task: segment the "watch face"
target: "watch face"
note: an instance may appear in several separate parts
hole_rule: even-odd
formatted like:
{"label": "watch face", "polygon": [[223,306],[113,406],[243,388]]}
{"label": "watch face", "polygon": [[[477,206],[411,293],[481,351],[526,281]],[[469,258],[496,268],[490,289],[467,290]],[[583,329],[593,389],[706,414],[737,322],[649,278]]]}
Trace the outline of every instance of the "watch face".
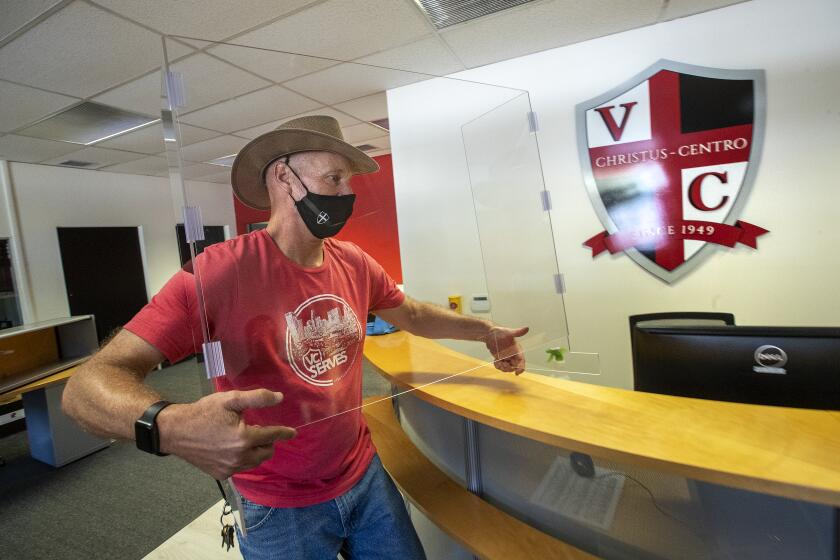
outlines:
{"label": "watch face", "polygon": [[138,420],[135,424],[135,438],[138,449],[151,453],[155,453],[159,450],[156,449],[154,434],[154,427],[148,423]]}
{"label": "watch face", "polygon": [[159,435],[156,423],[156,419],[159,413],[170,404],[168,401],[158,401],[147,408],[143,415],[135,422],[135,438],[138,449],[158,455],[165,455],[160,452]]}

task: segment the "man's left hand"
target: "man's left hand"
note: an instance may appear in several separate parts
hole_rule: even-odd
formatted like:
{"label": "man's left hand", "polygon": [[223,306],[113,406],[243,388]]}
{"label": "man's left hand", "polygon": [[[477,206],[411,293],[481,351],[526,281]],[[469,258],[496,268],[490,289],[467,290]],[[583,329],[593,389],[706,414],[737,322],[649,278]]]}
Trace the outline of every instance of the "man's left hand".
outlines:
{"label": "man's left hand", "polygon": [[493,326],[484,340],[488,349],[494,357],[494,364],[497,369],[506,372],[514,372],[517,376],[524,371],[525,365],[524,351],[516,338],[523,336],[529,331],[529,327],[524,327],[513,329],[497,326]]}

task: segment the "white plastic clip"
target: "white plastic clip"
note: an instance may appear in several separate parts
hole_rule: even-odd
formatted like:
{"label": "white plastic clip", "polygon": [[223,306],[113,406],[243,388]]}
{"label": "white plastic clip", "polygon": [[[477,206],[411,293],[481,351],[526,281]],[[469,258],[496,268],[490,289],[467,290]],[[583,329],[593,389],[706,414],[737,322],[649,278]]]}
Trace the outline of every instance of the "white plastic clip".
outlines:
{"label": "white plastic clip", "polygon": [[550,193],[547,189],[540,192],[543,209],[545,211],[550,211],[552,208],[552,203]]}
{"label": "white plastic clip", "polygon": [[558,273],[554,275],[555,289],[558,294],[566,294],[566,289],[564,277],[562,273]]}
{"label": "white plastic clip", "polygon": [[200,208],[201,207],[191,207],[183,207],[183,213],[186,241],[188,243],[192,243],[196,241],[202,241],[205,239],[204,234],[204,230]]}
{"label": "white plastic clip", "polygon": [[527,112],[527,118],[528,122],[529,132],[533,133],[538,132],[539,126],[537,117],[537,113],[533,111]]}
{"label": "white plastic clip", "polygon": [[168,71],[164,75],[166,94],[169,101],[170,108],[182,108],[187,106],[186,99],[185,88],[183,79],[183,75],[179,72]]}
{"label": "white plastic clip", "polygon": [[204,356],[205,369],[209,380],[215,378],[225,375],[225,371],[221,345],[220,341],[211,341],[202,344],[202,348]]}

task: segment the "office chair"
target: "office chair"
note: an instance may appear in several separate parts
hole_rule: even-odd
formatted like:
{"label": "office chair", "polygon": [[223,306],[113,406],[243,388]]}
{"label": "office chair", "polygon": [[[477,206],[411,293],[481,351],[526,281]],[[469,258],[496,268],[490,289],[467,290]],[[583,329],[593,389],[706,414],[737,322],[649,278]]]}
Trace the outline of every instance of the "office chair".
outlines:
{"label": "office chair", "polygon": [[730,313],[706,312],[662,312],[656,313],[633,315],[629,316],[629,321],[633,370],[634,390],[640,390],[647,391],[648,389],[640,385],[640,380],[636,373],[637,361],[635,336],[637,326],[656,327],[683,326],[726,325],[735,326],[735,316]]}

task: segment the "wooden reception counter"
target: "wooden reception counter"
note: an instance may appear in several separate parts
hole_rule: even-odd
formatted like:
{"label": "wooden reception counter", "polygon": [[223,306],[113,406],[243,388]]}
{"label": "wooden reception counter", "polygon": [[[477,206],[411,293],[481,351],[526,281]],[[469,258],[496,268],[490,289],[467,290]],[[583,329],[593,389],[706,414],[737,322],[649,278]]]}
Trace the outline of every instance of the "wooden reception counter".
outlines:
{"label": "wooden reception counter", "polygon": [[[430,340],[401,332],[366,339],[365,356],[400,394],[395,411],[408,441],[465,491],[473,490],[489,505],[570,548],[548,556],[562,558],[586,553],[609,559],[715,558],[770,559],[800,558],[840,559],[840,412],[751,405],[651,394],[570,381],[527,372],[517,377]],[[480,520],[467,527],[447,528],[448,511],[439,512],[412,496],[409,488],[402,488],[425,516],[420,523],[421,538],[438,548],[437,558],[502,557],[482,552],[465,533],[483,525]],[[376,441],[378,423],[369,424]],[[591,470],[579,470],[581,457]]]}
{"label": "wooden reception counter", "polygon": [[840,412],[739,404],[651,394],[551,378],[527,372],[518,377],[498,371],[486,363],[444,347],[438,343],[402,332],[366,339],[365,356],[389,381],[403,389],[414,388],[463,372],[456,377],[417,389],[412,395],[455,414],[504,431],[555,446],[630,465],[634,465],[708,482],[811,502],[840,506]]}

